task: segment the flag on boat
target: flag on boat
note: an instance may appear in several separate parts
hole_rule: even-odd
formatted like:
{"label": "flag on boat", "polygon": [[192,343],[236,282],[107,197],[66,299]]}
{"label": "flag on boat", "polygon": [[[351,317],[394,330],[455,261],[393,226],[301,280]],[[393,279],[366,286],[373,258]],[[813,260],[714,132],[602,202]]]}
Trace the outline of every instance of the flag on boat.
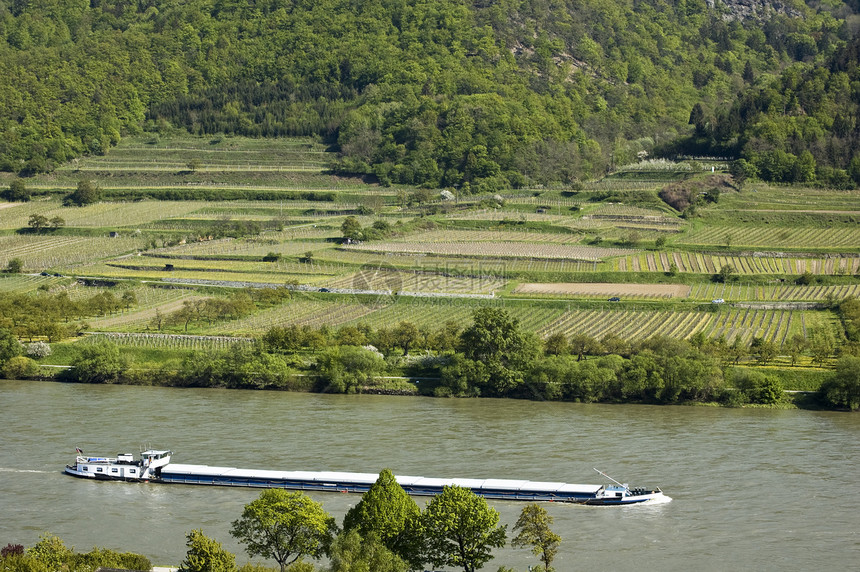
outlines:
{"label": "flag on boat", "polygon": [[83,454],[82,448],[81,450],[79,447],[76,447],[76,452],[79,454]]}

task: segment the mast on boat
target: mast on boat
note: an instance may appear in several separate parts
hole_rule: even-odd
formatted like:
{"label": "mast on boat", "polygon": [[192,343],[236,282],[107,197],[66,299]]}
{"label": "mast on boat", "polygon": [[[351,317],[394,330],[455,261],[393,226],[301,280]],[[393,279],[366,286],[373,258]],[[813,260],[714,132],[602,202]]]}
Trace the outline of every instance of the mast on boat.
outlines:
{"label": "mast on boat", "polygon": [[593,468],[594,470],[614,483],[623,488],[629,492],[629,486],[621,483],[608,475],[604,472],[596,468]]}

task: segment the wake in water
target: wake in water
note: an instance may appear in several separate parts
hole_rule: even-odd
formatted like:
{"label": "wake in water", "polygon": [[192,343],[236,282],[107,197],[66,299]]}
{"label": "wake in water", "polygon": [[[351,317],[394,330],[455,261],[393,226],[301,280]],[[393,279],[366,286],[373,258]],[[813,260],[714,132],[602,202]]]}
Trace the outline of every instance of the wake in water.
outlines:
{"label": "wake in water", "polygon": [[8,468],[4,468],[0,467],[0,472],[21,473],[31,473],[48,474],[54,471],[35,470],[21,469]]}

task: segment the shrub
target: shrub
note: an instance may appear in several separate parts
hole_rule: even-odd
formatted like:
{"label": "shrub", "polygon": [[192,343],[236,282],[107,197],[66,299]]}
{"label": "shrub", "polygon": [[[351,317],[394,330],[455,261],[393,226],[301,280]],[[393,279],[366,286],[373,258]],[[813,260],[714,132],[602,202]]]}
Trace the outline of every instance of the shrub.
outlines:
{"label": "shrub", "polygon": [[26,354],[32,358],[39,359],[50,356],[52,353],[52,348],[48,343],[40,341],[31,343],[26,346]]}
{"label": "shrub", "polygon": [[10,359],[2,366],[2,372],[5,379],[25,379],[32,378],[38,375],[39,371],[39,366],[33,359],[23,356],[18,356]]}
{"label": "shrub", "polygon": [[664,202],[678,211],[682,212],[688,209],[694,201],[691,190],[681,184],[675,183],[665,187],[659,191],[658,195]]}
{"label": "shrub", "polygon": [[24,555],[24,549],[23,545],[18,544],[14,544],[14,545],[10,543],[2,549],[0,549],[0,558],[6,558],[13,555]]}
{"label": "shrub", "polygon": [[19,258],[13,258],[8,261],[6,269],[4,271],[11,274],[18,274],[22,272],[23,268],[23,261]]}
{"label": "shrub", "polygon": [[93,550],[85,554],[75,555],[74,560],[78,565],[74,567],[80,570],[97,570],[100,568],[108,568],[128,570],[150,570],[152,565],[148,558],[142,555],[133,553],[121,553],[110,549],[94,547]]}
{"label": "shrub", "polygon": [[386,364],[379,354],[361,347],[349,346],[343,346],[329,349],[319,357],[317,365],[321,382],[325,384],[326,390],[341,393],[351,393],[359,390],[364,386],[374,384],[374,377],[385,371]]}
{"label": "shrub", "polygon": [[736,370],[734,382],[736,388],[744,393],[751,403],[768,404],[772,404],[776,403],[781,399],[783,391],[781,383],[777,377],[765,375],[759,372],[743,370]]}
{"label": "shrub", "polygon": [[85,383],[113,383],[119,380],[120,376],[128,367],[127,361],[120,353],[118,346],[110,342],[100,342],[95,344],[81,347],[79,355],[72,360],[72,368],[66,372],[70,380]]}

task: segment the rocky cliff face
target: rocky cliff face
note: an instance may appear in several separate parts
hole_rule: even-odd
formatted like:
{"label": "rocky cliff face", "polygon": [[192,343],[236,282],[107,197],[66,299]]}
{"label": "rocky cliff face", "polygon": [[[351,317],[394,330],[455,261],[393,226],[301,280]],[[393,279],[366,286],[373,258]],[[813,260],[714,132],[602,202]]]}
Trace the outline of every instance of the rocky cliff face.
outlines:
{"label": "rocky cliff face", "polygon": [[792,17],[801,17],[802,13],[791,0],[707,0],[708,4],[713,8],[717,1],[729,10],[725,17],[727,20],[757,20],[762,21],[776,14],[783,14]]}

